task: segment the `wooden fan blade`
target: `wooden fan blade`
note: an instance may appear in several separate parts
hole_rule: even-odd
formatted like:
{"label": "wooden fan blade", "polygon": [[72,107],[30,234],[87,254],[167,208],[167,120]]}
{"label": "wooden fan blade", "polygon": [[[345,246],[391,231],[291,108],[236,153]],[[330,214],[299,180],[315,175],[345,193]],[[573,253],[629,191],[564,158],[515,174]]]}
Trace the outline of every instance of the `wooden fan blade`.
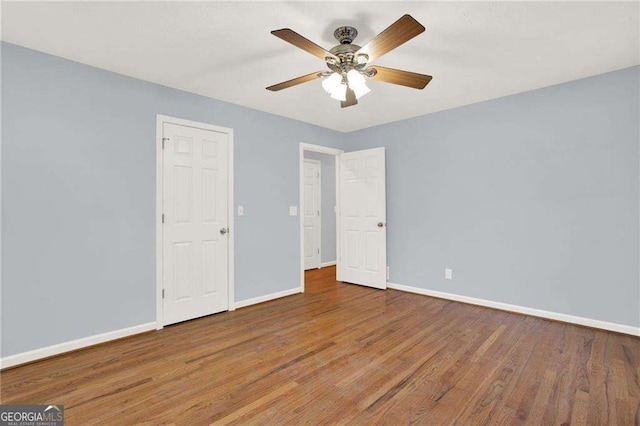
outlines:
{"label": "wooden fan blade", "polygon": [[312,73],[299,77],[290,80],[274,85],[268,87],[265,89],[272,91],[277,91],[281,90],[300,84],[320,78],[322,71],[318,71],[313,73]]}
{"label": "wooden fan blade", "polygon": [[371,62],[425,31],[425,27],[408,14],[406,14],[399,19],[356,52],[356,56],[359,54],[367,54],[369,57],[369,62]]}
{"label": "wooden fan blade", "polygon": [[422,90],[432,79],[432,76],[389,68],[378,66],[372,66],[376,71],[375,75],[371,76],[370,78],[381,81],[413,88]]}
{"label": "wooden fan blade", "polygon": [[333,54],[321,47],[295,32],[288,28],[271,31],[272,34],[281,39],[323,60],[327,57],[338,59]]}
{"label": "wooden fan blade", "polygon": [[355,105],[358,103],[354,91],[350,88],[348,86],[346,93],[346,99],[345,101],[341,101],[341,107],[344,108]]}

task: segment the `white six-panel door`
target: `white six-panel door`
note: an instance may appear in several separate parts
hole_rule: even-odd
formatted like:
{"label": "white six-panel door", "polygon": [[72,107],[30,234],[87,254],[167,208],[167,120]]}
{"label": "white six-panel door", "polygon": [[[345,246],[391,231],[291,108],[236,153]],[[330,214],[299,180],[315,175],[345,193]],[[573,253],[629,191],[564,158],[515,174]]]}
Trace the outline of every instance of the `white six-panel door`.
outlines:
{"label": "white six-panel door", "polygon": [[163,128],[164,147],[163,152],[163,211],[164,215],[163,232],[163,324],[165,325],[228,310],[228,164],[229,134],[186,126],[164,123]]}
{"label": "white six-panel door", "polygon": [[385,154],[384,147],[339,154],[340,178],[339,192],[340,206],[339,234],[340,258],[338,262],[338,280],[382,289],[386,288],[386,195]]}
{"label": "white six-panel door", "polygon": [[305,270],[315,268],[319,268],[321,265],[320,240],[321,236],[320,209],[320,161],[305,159],[304,164],[304,189],[303,210],[304,254],[304,258]]}

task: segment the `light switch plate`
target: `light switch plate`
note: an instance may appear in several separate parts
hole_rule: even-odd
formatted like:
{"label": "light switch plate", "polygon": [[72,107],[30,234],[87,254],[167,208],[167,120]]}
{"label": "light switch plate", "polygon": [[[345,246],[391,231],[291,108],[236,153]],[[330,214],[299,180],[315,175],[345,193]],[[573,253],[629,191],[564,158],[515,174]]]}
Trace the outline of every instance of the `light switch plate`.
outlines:
{"label": "light switch plate", "polygon": [[244,214],[244,206],[238,205],[237,210],[237,215],[239,216],[243,216]]}
{"label": "light switch plate", "polygon": [[290,206],[289,208],[289,212],[290,216],[297,216],[297,206]]}
{"label": "light switch plate", "polygon": [[445,271],[445,279],[450,280],[452,280],[452,269],[446,268]]}

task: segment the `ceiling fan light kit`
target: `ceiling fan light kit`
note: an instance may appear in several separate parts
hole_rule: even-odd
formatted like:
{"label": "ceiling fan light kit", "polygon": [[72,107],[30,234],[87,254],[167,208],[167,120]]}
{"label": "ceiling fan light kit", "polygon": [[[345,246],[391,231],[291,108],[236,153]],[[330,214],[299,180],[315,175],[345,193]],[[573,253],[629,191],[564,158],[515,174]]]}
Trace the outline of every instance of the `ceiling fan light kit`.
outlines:
{"label": "ceiling fan light kit", "polygon": [[347,72],[347,78],[349,87],[353,90],[357,99],[358,99],[371,91],[366,85],[366,80],[364,76],[359,72],[354,69]]}
{"label": "ceiling fan light kit", "polygon": [[358,99],[371,91],[366,84],[367,78],[422,90],[432,80],[431,76],[372,65],[371,62],[425,31],[425,28],[409,15],[404,15],[363,47],[352,43],[358,34],[356,28],[349,26],[338,27],[334,32],[334,36],[340,43],[328,51],[296,33],[289,28],[272,31],[272,34],[322,59],[330,71],[320,71],[303,76],[268,87],[267,90],[277,91],[319,78],[324,78],[322,85],[324,89],[332,98],[340,101],[343,108],[358,104]]}
{"label": "ceiling fan light kit", "polygon": [[332,98],[341,101],[345,101],[346,99],[347,84],[344,81],[344,77],[336,72],[332,73],[322,81],[322,85],[325,90],[329,93]]}

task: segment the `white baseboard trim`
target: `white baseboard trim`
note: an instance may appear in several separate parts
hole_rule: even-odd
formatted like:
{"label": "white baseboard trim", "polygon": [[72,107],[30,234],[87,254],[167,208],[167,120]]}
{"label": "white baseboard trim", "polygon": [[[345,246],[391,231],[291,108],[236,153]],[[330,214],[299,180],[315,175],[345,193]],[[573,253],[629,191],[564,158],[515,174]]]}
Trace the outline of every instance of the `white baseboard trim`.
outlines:
{"label": "white baseboard trim", "polygon": [[300,286],[295,288],[286,290],[257,297],[240,301],[235,303],[235,308],[237,309],[261,303],[280,298],[304,292]]}
{"label": "white baseboard trim", "polygon": [[333,266],[337,264],[337,261],[333,261],[321,263],[321,268],[327,267],[329,266]]}
{"label": "white baseboard trim", "polygon": [[4,369],[71,351],[118,339],[156,329],[156,322],[150,322],[148,323],[122,329],[82,338],[50,346],[21,353],[5,357],[0,359],[0,369]]}
{"label": "white baseboard trim", "polygon": [[637,336],[640,336],[640,327],[636,327],[570,315],[504,303],[471,297],[442,292],[409,286],[392,283],[387,283],[387,288],[408,292],[439,298],[507,311],[548,319],[611,331]]}

